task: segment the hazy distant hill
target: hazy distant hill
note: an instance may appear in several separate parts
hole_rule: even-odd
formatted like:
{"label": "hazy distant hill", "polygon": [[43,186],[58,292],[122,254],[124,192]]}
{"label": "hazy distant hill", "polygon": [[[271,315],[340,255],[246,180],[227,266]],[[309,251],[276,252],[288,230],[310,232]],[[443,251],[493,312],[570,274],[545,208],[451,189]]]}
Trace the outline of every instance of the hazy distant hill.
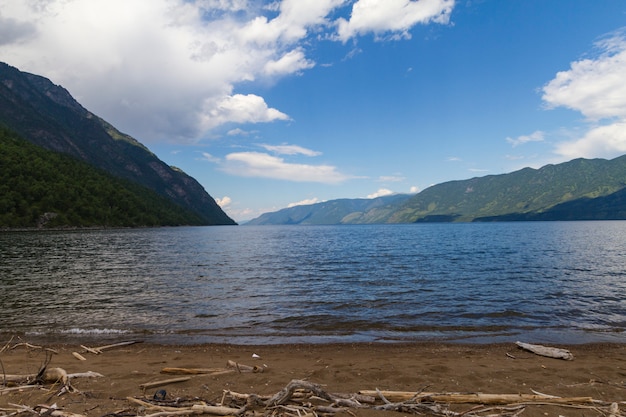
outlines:
{"label": "hazy distant hill", "polygon": [[266,213],[257,218],[245,224],[250,225],[296,224],[309,225],[358,223],[361,217],[367,213],[373,216],[376,213],[387,213],[390,208],[407,200],[412,196],[409,195],[393,195],[371,199],[341,199],[308,205],[302,205],[284,209],[271,213]]}
{"label": "hazy distant hill", "polygon": [[[452,181],[432,186],[413,196],[391,200],[380,201],[367,208],[366,200],[359,200],[358,208],[351,200],[335,200],[306,207],[307,218],[320,219],[316,224],[447,222],[476,221],[551,220],[581,220],[626,219],[626,155],[612,160],[596,159],[578,159],[555,165],[548,165],[538,169],[527,168],[507,174],[479,177],[466,180]],[[248,224],[287,224],[289,219],[298,224],[304,223],[302,208],[295,207],[263,215]],[[328,215],[330,206],[337,216]]]}
{"label": "hazy distant hill", "polygon": [[50,150],[70,155],[113,175],[140,184],[169,199],[184,209],[193,211],[206,225],[235,224],[222,210],[213,199],[197,181],[180,170],[169,166],[160,160],[144,146],[131,137],[120,132],[111,125],[82,107],[65,89],[40,76],[22,72],[4,63],[0,63],[0,123],[32,143]]}

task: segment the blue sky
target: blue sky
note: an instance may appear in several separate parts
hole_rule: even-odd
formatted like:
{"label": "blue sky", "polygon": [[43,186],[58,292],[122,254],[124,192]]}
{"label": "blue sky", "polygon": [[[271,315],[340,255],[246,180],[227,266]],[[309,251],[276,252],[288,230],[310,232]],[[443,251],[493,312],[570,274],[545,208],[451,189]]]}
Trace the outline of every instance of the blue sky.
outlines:
{"label": "blue sky", "polygon": [[0,0],[0,60],[26,71],[43,75],[63,86],[87,108],[148,146],[159,158],[193,175],[237,222],[292,205],[341,198],[362,198],[393,193],[411,193],[445,181],[510,172],[527,166],[538,167],[582,157],[612,158],[626,153],[626,2],[620,0],[307,0],[258,1],[250,0]]}

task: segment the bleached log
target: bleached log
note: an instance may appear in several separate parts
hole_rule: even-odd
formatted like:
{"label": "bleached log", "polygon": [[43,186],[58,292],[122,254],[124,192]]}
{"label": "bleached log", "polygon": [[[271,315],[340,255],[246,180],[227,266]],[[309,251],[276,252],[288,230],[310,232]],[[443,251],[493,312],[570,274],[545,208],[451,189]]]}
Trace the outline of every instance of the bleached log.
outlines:
{"label": "bleached log", "polygon": [[191,407],[192,411],[197,414],[210,414],[223,416],[234,415],[238,414],[242,411],[240,409],[227,407],[223,406],[213,406],[200,404],[196,404]]}
{"label": "bleached log", "polygon": [[86,371],[88,372],[76,373],[68,374],[68,378],[70,379],[77,378],[96,378],[103,377],[105,376],[101,374],[93,371]]}
{"label": "bleached log", "polygon": [[84,361],[86,361],[86,358],[77,352],[72,352],[72,355],[79,360]]}
{"label": "bleached log", "polygon": [[574,358],[573,354],[569,351],[565,349],[556,348],[552,347],[547,347],[542,345],[530,344],[517,341],[516,345],[523,349],[527,350],[538,355],[543,356],[559,359],[569,360],[573,360]]}
{"label": "bleached log", "polygon": [[252,366],[241,364],[231,360],[227,360],[227,367],[230,368],[236,369],[239,373],[247,372],[260,373],[264,372],[264,368],[261,366]]}
{"label": "bleached log", "polygon": [[363,390],[358,393],[369,396],[377,396],[381,394],[387,399],[392,402],[402,402],[412,400],[417,402],[426,401],[452,403],[498,404],[511,404],[527,402],[537,402],[555,404],[585,404],[594,402],[593,397],[548,397],[544,395],[530,394],[495,394],[473,393],[447,393],[425,392],[387,391]]}

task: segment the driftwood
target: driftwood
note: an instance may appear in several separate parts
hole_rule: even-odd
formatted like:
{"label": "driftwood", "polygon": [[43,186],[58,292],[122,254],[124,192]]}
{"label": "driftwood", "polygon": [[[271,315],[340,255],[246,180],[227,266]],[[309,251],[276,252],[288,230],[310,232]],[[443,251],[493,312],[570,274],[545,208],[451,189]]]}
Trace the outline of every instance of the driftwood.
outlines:
{"label": "driftwood", "polygon": [[235,372],[235,369],[219,368],[185,368],[169,367],[165,367],[160,372],[164,374],[192,375],[200,375],[204,374],[217,375],[225,373],[231,373]]}
{"label": "driftwood", "polygon": [[245,373],[261,373],[265,371],[265,368],[260,366],[251,366],[235,362],[236,361],[228,360],[226,368],[190,368],[168,367],[163,368],[160,372],[164,374],[193,375],[199,375],[203,374],[214,375],[212,376],[234,372]]}
{"label": "driftwood", "polygon": [[146,389],[153,388],[161,386],[168,385],[173,383],[177,383],[189,381],[192,377],[178,377],[180,378],[175,378],[164,380],[145,383],[140,385],[140,388],[144,390]]}
{"label": "driftwood", "polygon": [[68,412],[61,410],[54,406],[40,405],[31,408],[27,406],[16,404],[11,404],[11,406],[16,407],[17,413],[26,412],[36,415],[58,417],[85,417],[85,415]]}
{"label": "driftwood", "polygon": [[81,344],[81,349],[82,347],[85,352],[93,353],[94,354],[100,354],[105,350],[107,350],[113,348],[131,345],[139,343],[141,343],[141,341],[124,341],[126,342],[121,342],[113,344],[96,347],[91,348]]}
{"label": "driftwood", "polygon": [[370,396],[382,396],[389,401],[400,402],[404,401],[425,402],[456,403],[465,403],[495,405],[496,404],[512,404],[533,402],[537,402],[555,404],[590,404],[594,402],[593,397],[559,397],[540,394],[495,394],[473,393],[446,393],[424,392],[388,391],[363,390],[359,394]]}
{"label": "driftwood", "polygon": [[142,400],[131,397],[127,397],[128,401],[147,409],[158,410],[161,412],[149,416],[187,415],[192,414],[209,414],[222,416],[239,414],[242,411],[238,408],[227,407],[218,405],[217,406],[202,404],[194,404],[189,407],[172,407],[155,404]]}
{"label": "driftwood", "polygon": [[231,360],[230,360],[228,361],[227,362],[227,367],[230,368],[237,370],[237,372],[242,373],[247,372],[260,373],[264,372],[264,367],[260,366],[252,366],[241,364]]}
{"label": "driftwood", "polygon": [[574,358],[573,354],[570,351],[563,349],[539,345],[520,342],[519,341],[515,344],[523,349],[527,350],[538,355],[543,356],[559,359],[569,360],[573,360]]}

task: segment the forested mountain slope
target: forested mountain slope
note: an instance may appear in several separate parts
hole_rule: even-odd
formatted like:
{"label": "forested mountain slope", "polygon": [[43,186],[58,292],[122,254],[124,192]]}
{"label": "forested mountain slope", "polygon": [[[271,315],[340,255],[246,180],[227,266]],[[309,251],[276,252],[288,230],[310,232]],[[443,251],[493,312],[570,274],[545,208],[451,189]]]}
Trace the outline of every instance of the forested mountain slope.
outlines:
{"label": "forested mountain slope", "polygon": [[113,175],[142,185],[169,199],[184,209],[193,211],[206,224],[234,224],[233,220],[225,214],[215,201],[197,181],[183,172],[167,165],[140,143],[131,137],[120,132],[111,125],[82,107],[65,89],[40,76],[23,72],[4,63],[0,63],[0,124],[16,132],[29,142],[47,149],[70,155]]}

